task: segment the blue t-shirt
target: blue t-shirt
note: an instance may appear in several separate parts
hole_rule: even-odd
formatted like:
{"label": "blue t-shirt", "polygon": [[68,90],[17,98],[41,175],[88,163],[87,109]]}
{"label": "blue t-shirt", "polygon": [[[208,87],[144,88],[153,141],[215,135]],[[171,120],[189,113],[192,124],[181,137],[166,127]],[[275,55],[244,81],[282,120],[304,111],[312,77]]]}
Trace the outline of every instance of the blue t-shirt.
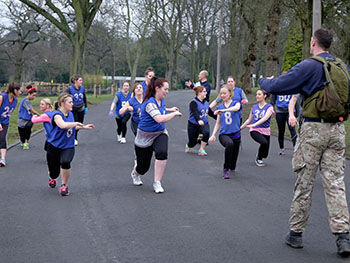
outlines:
{"label": "blue t-shirt", "polygon": [[119,114],[119,110],[130,100],[132,93],[130,92],[128,93],[126,97],[125,97],[121,91],[119,91],[116,95],[116,96],[118,99],[115,112],[117,116],[121,118],[122,117],[126,114],[130,112],[128,110],[125,114],[121,115]]}
{"label": "blue t-shirt", "polygon": [[164,115],[166,114],[166,109],[165,104],[163,98],[161,101],[161,105],[159,105],[154,97],[151,97],[141,105],[141,118],[139,123],[138,128],[143,131],[150,132],[160,131],[165,129],[165,123],[159,123],[155,121],[153,117],[150,116],[145,110],[148,103],[154,103],[157,107],[161,114]]}
{"label": "blue t-shirt", "polygon": [[28,98],[24,97],[20,103],[19,108],[19,113],[18,118],[21,119],[27,120],[31,120],[32,116],[33,116],[31,112],[32,111],[27,110],[23,105],[23,104],[25,101],[29,101]]}
{"label": "blue t-shirt", "polygon": [[148,88],[148,86],[144,80],[142,83],[141,81],[141,84],[143,88],[143,96],[145,96],[145,94]]}
{"label": "blue t-shirt", "polygon": [[8,93],[3,93],[2,96],[2,104],[0,107],[0,123],[3,124],[9,124],[9,120],[11,115],[15,108],[17,104],[17,99],[15,96],[12,102],[10,103],[8,96]]}
{"label": "blue t-shirt", "polygon": [[[194,103],[195,101],[197,105],[197,110],[199,118],[206,124],[207,122],[208,124],[208,117],[209,107],[209,103],[206,101],[203,103],[196,99],[193,99]],[[198,125],[198,121],[195,118],[190,108],[189,113],[189,119],[188,119],[191,123],[196,124]]]}
{"label": "blue t-shirt", "polygon": [[276,98],[276,103],[277,107],[282,108],[288,108],[289,103],[293,95],[277,95]]}
{"label": "blue t-shirt", "polygon": [[141,110],[141,106],[142,104],[138,102],[139,101],[135,98],[137,97],[132,97],[129,101],[129,105],[133,107],[133,111],[132,118],[134,122],[138,123],[140,122]]}
{"label": "blue t-shirt", "polygon": [[69,91],[73,98],[73,105],[77,106],[78,105],[82,105],[80,104],[84,103],[84,96],[85,90],[84,86],[80,86],[79,90],[75,89],[75,87],[73,86],[69,86]]}
{"label": "blue t-shirt", "polygon": [[[45,130],[45,134],[48,141],[49,138],[52,130],[52,127],[51,122],[44,122],[43,125]],[[46,111],[45,113],[52,121],[52,118],[53,112],[49,111]]]}
{"label": "blue t-shirt", "polygon": [[[220,134],[232,134],[237,132],[240,131],[240,119],[241,115],[239,111],[231,112],[225,112],[220,114],[220,123],[221,125],[220,130]],[[239,101],[236,101],[232,100],[228,108],[235,106],[238,102]],[[227,109],[224,104],[224,102],[217,107],[218,111],[220,109]]]}
{"label": "blue t-shirt", "polygon": [[[254,104],[251,111],[252,113],[252,120],[251,124],[253,124],[257,122],[265,116],[269,107],[273,107],[272,106],[271,104],[265,104],[263,108],[260,108],[258,104]],[[270,123],[271,115],[270,118],[269,118],[263,123],[254,127],[255,128],[268,128],[270,127]]]}
{"label": "blue t-shirt", "polygon": [[74,117],[72,112],[69,112],[67,117],[61,111],[57,110],[52,113],[51,121],[52,127],[52,128],[48,142],[54,146],[54,147],[62,149],[74,148],[75,132],[75,126],[74,128],[66,129],[62,129],[58,127],[54,120],[55,115],[60,115],[64,121],[65,122],[74,122]]}

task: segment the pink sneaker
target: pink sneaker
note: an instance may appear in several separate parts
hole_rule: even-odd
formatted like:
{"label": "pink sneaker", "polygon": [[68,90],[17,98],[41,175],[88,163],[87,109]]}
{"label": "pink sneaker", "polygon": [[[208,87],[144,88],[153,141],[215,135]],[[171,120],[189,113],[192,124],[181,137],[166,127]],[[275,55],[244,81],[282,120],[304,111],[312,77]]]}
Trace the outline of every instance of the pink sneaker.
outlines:
{"label": "pink sneaker", "polygon": [[67,186],[62,184],[60,188],[58,190],[61,196],[68,196],[70,193]]}
{"label": "pink sneaker", "polygon": [[207,156],[207,154],[204,149],[199,149],[198,154],[200,156]]}
{"label": "pink sneaker", "polygon": [[53,179],[49,177],[49,181],[48,186],[50,188],[55,188],[56,186],[56,179]]}

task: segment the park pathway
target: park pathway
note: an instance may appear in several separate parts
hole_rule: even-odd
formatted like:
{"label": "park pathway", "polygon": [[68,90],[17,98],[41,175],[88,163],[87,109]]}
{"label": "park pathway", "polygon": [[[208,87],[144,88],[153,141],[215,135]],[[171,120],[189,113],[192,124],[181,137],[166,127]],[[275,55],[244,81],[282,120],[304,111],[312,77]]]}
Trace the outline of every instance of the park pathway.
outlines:
{"label": "park pathway", "polygon": [[[44,132],[34,136],[31,141],[32,148],[27,152],[16,146],[8,151],[7,162],[9,166],[0,169],[0,248],[1,262],[31,263],[46,262],[131,262],[197,263],[252,262],[340,262],[347,261],[336,256],[335,238],[330,233],[321,180],[317,178],[313,196],[313,204],[309,224],[304,236],[304,249],[294,250],[284,244],[284,237],[288,230],[289,210],[295,178],[295,174],[291,170],[292,145],[288,140],[286,155],[279,156],[276,136],[271,138],[270,154],[265,167],[257,167],[254,163],[257,146],[250,137],[246,129],[243,133],[242,146],[238,161],[237,175],[229,180],[223,180],[221,176],[223,161],[223,148],[218,141],[207,146],[208,157],[200,157],[195,154],[184,154],[184,148],[187,138],[186,128],[189,102],[193,96],[192,91],[179,91],[168,94],[165,105],[179,107],[184,116],[171,121],[166,125],[170,135],[169,144],[169,159],[163,182],[166,193],[157,195],[152,190],[153,168],[143,177],[144,186],[133,186],[130,175],[133,164],[133,135],[128,125],[127,143],[123,145],[116,142],[114,119],[108,119],[109,101],[90,108],[85,123],[95,123],[95,130],[79,132],[79,143],[72,165],[72,174],[69,184],[71,195],[67,197],[60,197],[56,189],[48,189],[44,145]],[[211,130],[215,125],[211,119]],[[345,184],[350,185],[348,177]],[[345,174],[350,174],[348,167]]]}

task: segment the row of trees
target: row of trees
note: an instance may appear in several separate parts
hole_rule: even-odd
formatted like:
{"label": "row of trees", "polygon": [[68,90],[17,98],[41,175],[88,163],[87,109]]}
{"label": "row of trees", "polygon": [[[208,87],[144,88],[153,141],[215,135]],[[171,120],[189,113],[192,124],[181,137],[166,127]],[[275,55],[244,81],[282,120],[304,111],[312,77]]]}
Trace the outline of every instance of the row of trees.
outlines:
{"label": "row of trees", "polygon": [[[309,46],[312,28],[312,0],[268,0],[264,1],[244,0],[111,0],[7,0],[1,10],[2,20],[0,30],[0,82],[38,80],[42,81],[67,82],[71,74],[80,73],[113,75],[142,76],[147,66],[153,66],[157,75],[164,76],[171,81],[172,87],[181,86],[186,79],[195,79],[200,70],[207,69],[210,74],[210,80],[215,83],[218,40],[222,38],[221,71],[222,80],[229,75],[235,76],[237,82],[249,92],[251,75],[277,75],[309,56]],[[350,10],[350,1],[322,0],[322,25],[335,31],[335,39],[333,53],[350,63],[350,41],[349,37],[350,21],[347,15]],[[219,29],[219,10],[222,10],[222,30]],[[220,31],[224,32],[221,38],[217,38]]]}

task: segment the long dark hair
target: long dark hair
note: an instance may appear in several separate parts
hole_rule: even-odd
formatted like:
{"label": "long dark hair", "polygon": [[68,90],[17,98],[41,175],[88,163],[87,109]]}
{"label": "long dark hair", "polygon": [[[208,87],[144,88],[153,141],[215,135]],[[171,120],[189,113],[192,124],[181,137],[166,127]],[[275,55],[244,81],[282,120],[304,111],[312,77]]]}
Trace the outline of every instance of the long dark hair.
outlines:
{"label": "long dark hair", "polygon": [[9,83],[8,86],[6,93],[9,93],[7,94],[12,93],[14,95],[16,95],[14,90],[17,89],[15,90],[19,90],[21,87],[19,83],[17,83],[11,82],[13,83]]}
{"label": "long dark hair", "polygon": [[168,83],[167,79],[154,77],[151,79],[150,85],[149,83],[145,96],[143,100],[143,102],[148,100],[149,98],[154,97],[155,97],[156,91],[156,87],[160,88],[165,84],[163,83]]}

